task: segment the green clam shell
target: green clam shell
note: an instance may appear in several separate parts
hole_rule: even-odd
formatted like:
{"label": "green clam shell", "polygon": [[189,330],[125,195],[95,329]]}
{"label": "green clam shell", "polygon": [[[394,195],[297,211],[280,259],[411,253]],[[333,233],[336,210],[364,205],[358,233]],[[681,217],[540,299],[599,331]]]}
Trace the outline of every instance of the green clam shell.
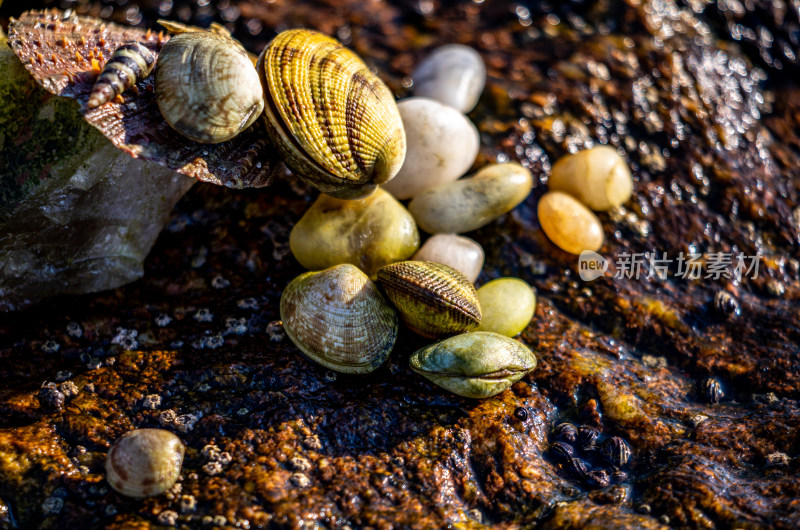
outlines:
{"label": "green clam shell", "polygon": [[412,354],[409,361],[412,369],[439,386],[461,396],[473,398],[484,398],[493,396],[505,390],[537,366],[536,358],[529,348],[520,342],[496,333],[488,332],[471,332],[448,338],[418,350]]}

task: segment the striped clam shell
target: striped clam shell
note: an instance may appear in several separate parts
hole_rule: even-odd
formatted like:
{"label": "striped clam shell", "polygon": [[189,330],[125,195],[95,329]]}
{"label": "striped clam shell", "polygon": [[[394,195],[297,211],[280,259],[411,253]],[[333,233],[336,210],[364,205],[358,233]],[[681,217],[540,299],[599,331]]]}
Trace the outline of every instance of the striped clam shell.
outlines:
{"label": "striped clam shell", "polygon": [[131,42],[118,47],[97,78],[87,103],[89,109],[95,108],[111,100],[133,86],[139,81],[147,77],[151,72],[156,61],[156,54],[139,42]]}
{"label": "striped clam shell", "polygon": [[369,373],[381,365],[391,352],[397,336],[398,326],[397,315],[368,276],[355,266],[343,263],[320,272],[308,272],[296,278],[285,288],[280,301],[280,312],[285,331],[295,345],[307,356],[317,363],[336,371],[346,373]]}
{"label": "striped clam shell", "polygon": [[444,264],[420,261],[405,261],[383,266],[378,271],[378,281],[391,301],[397,308],[404,323],[415,332],[426,337],[435,338],[468,331],[477,327],[481,320],[481,311],[475,287],[462,273]]}
{"label": "striped clam shell", "polygon": [[251,125],[261,114],[264,108],[263,93],[258,75],[248,54],[241,44],[226,35],[213,31],[187,31],[171,38],[162,48],[156,65],[155,88],[159,110],[166,121],[176,130],[190,139],[203,143],[219,143],[229,140]]}
{"label": "striped clam shell", "polygon": [[105,464],[107,482],[118,492],[129,497],[140,498],[158,495],[172,488],[180,474],[185,448],[180,439],[175,434],[162,429],[146,428],[132,430],[120,437],[108,453]]}
{"label": "striped clam shell", "polygon": [[311,30],[298,29],[285,31],[278,35],[260,55],[257,66],[264,88],[268,126],[271,137],[283,155],[286,163],[296,175],[324,193],[345,199],[353,199],[369,195],[376,187],[392,178],[399,170],[405,158],[406,148],[405,135],[400,115],[391,92],[378,77],[371,73],[359,57],[333,38]]}

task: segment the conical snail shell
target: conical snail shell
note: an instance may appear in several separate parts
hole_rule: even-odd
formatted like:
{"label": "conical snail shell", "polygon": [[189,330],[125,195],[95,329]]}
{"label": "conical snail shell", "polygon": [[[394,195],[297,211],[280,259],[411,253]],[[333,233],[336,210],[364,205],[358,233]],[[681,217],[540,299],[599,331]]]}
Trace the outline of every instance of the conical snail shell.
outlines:
{"label": "conical snail shell", "polygon": [[357,55],[332,38],[314,31],[300,29],[281,32],[259,56],[258,67],[265,93],[266,113],[270,135],[294,173],[322,192],[344,199],[359,198],[370,194],[376,186],[389,180],[398,172],[405,158],[406,144],[402,122],[392,94],[379,78],[372,74]]}
{"label": "conical snail shell", "polygon": [[341,264],[322,271],[305,273],[292,281],[283,292],[280,304],[280,312],[286,333],[298,348],[311,359],[330,369],[346,373],[367,373],[373,371],[385,361],[394,346],[398,329],[397,315],[381,294],[376,285],[361,271],[353,265]]}
{"label": "conical snail shell", "polygon": [[264,108],[263,93],[257,73],[245,49],[235,40],[225,35],[211,31],[189,31],[172,37],[162,48],[156,64],[155,83],[156,97],[161,114],[174,129],[193,140],[204,143],[218,143],[231,139],[252,124],[261,114]]}
{"label": "conical snail shell", "polygon": [[163,429],[146,428],[132,430],[120,437],[108,453],[105,464],[107,482],[122,495],[138,498],[158,495],[170,489],[179,477],[185,450],[183,443],[176,435]]}

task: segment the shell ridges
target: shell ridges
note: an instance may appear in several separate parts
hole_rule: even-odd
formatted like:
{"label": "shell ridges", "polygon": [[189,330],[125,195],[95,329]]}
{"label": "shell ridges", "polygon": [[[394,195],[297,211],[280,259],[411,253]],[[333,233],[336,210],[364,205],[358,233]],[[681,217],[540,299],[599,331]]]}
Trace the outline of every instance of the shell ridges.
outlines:
{"label": "shell ridges", "polygon": [[294,279],[286,288],[281,298],[280,311],[287,335],[303,353],[316,362],[334,370],[347,373],[369,373],[385,361],[394,346],[398,329],[397,316],[376,287],[363,272],[353,265],[343,264],[318,272],[308,272]]}
{"label": "shell ridges", "polygon": [[357,198],[370,194],[377,185],[391,179],[399,170],[405,157],[405,136],[398,110],[391,92],[366,66],[360,58],[333,38],[311,30],[298,29],[281,32],[259,56],[258,67],[265,93],[267,122],[270,133],[293,172],[321,191],[339,198]]}

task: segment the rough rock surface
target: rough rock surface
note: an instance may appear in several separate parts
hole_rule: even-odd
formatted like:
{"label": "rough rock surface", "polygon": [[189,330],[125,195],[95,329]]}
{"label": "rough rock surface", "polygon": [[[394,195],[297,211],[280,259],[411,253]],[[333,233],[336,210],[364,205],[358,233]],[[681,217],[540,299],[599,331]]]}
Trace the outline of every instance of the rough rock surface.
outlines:
{"label": "rough rock surface", "polygon": [[[537,179],[533,195],[510,214],[469,235],[486,248],[486,267],[478,283],[503,275],[517,275],[539,290],[535,319],[520,337],[537,352],[539,368],[500,396],[479,402],[449,395],[416,376],[407,366],[408,354],[426,342],[406,332],[385,366],[367,377],[346,377],[322,370],[298,354],[277,323],[280,291],[301,269],[287,250],[290,229],[312,202],[313,194],[286,178],[265,191],[196,186],[178,205],[170,224],[150,254],[142,281],[101,295],[56,298],[34,310],[6,315],[0,323],[0,527],[85,528],[213,527],[342,528],[520,527],[565,528],[795,528],[800,526],[800,355],[800,208],[800,87],[789,72],[762,58],[759,46],[742,46],[716,22],[737,5],[745,12],[730,18],[762,22],[797,51],[790,32],[772,14],[777,5],[796,19],[796,3],[675,2],[668,0],[515,5],[502,2],[241,1],[215,8],[177,0],[164,15],[196,23],[225,20],[254,52],[283,27],[304,25],[337,35],[374,65],[400,94],[414,65],[435,45],[459,41],[476,47],[488,63],[488,87],[472,115],[482,134],[479,162],[516,159],[532,169]],[[622,210],[600,214],[608,241],[600,252],[612,262],[608,275],[589,284],[578,279],[576,260],[548,243],[534,216],[552,161],[565,152],[599,142],[623,148],[636,180],[634,196]],[[110,491],[103,479],[102,460],[110,444],[129,428],[160,425],[179,433],[188,447],[181,480],[169,495],[143,500],[126,499]],[[566,419],[627,440],[633,460],[604,488],[563,468],[551,450],[553,426]],[[680,253],[728,252],[763,255],[757,279],[678,278],[614,276],[622,252]],[[82,12],[145,23],[158,16],[156,8],[81,1]],[[36,398],[44,381],[63,384],[62,407],[45,408]],[[740,312],[726,317],[713,308],[720,289],[736,297]],[[702,383],[711,376],[721,383],[725,398],[712,405]]]}

